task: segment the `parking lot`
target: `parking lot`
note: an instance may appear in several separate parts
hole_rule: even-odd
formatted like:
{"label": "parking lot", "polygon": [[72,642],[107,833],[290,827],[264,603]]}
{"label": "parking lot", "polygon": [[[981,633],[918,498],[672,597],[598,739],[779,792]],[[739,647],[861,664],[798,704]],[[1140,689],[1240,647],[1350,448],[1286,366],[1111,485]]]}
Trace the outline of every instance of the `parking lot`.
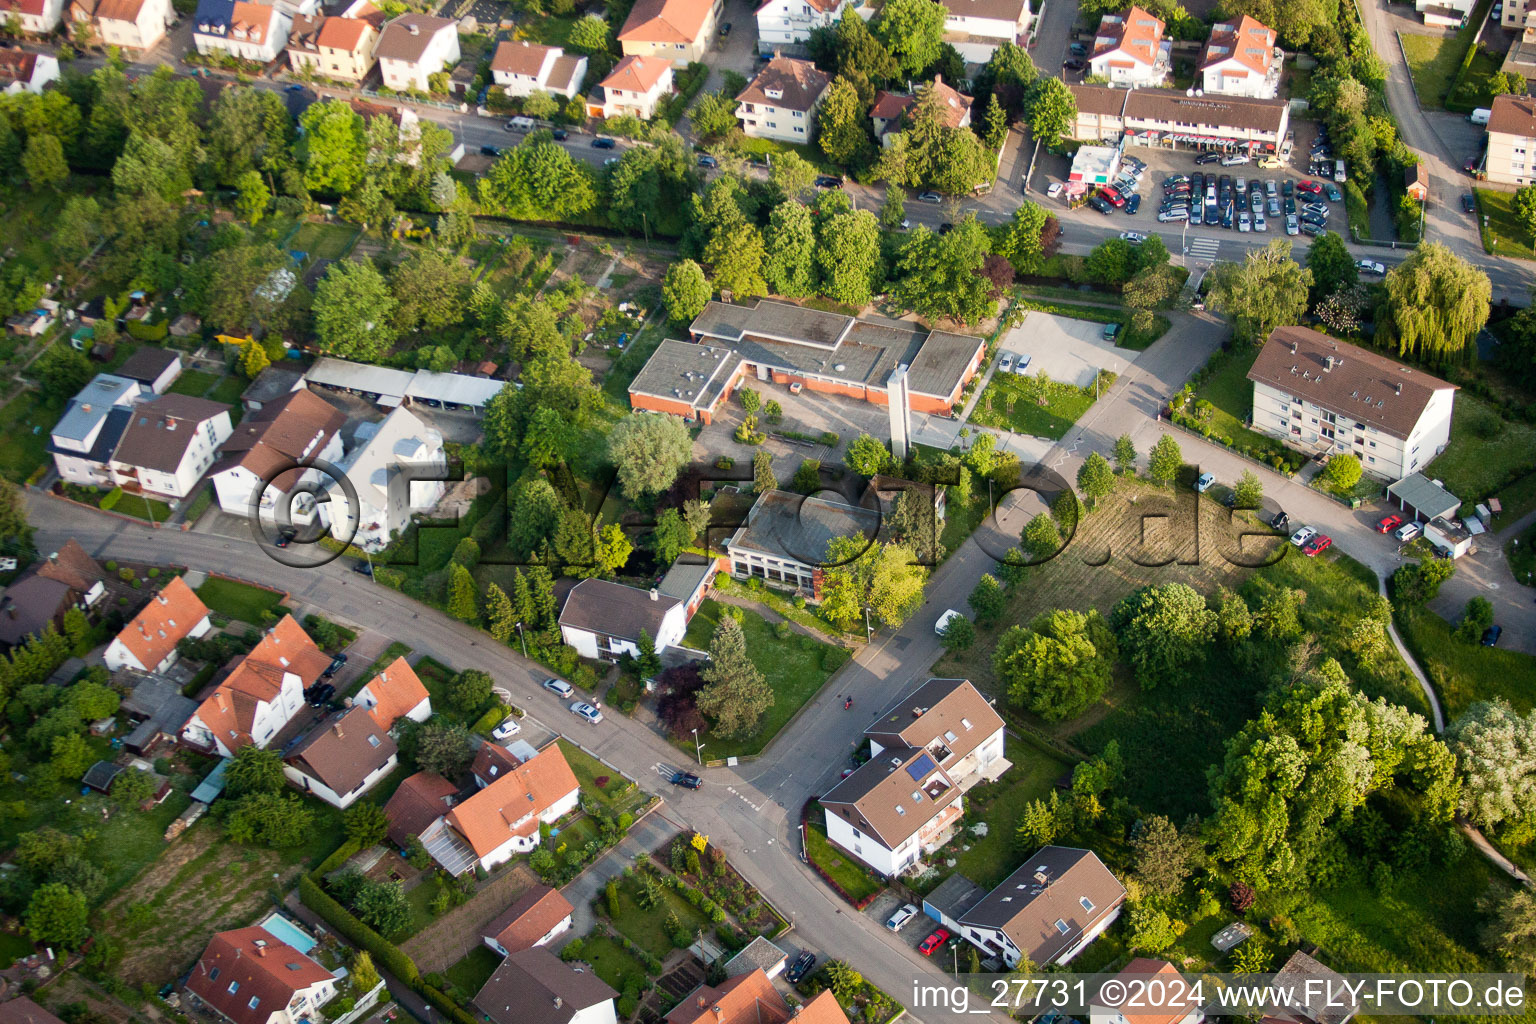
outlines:
{"label": "parking lot", "polygon": [[[1014,361],[1014,371],[1034,375],[1044,371],[1052,380],[1082,386],[1091,384],[1101,369],[1121,375],[1131,362],[1125,351],[1102,337],[1104,324],[1031,311],[1022,323],[1008,332],[999,344],[999,358],[1010,355]],[[1029,360],[1021,371],[1019,367],[1020,359]]]}
{"label": "parking lot", "polygon": [[[917,913],[909,918],[897,934],[903,944],[917,950],[923,941],[939,926],[937,921],[925,915],[916,903]],[[893,916],[907,901],[888,889],[875,899],[864,911],[865,915],[881,927],[885,929]]]}

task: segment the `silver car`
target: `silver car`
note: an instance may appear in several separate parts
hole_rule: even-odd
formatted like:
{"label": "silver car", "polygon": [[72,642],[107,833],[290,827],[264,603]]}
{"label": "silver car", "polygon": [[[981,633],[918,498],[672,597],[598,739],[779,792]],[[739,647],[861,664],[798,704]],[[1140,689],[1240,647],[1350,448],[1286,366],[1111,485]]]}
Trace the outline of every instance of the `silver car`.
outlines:
{"label": "silver car", "polygon": [[601,710],[586,702],[578,701],[572,703],[569,708],[571,712],[589,723],[594,725],[603,721],[603,716]]}

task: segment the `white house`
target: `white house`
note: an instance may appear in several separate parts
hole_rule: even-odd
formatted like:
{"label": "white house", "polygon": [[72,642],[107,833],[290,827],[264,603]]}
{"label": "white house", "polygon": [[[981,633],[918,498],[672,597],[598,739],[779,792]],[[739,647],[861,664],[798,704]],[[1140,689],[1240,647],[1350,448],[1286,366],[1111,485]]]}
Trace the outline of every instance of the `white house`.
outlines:
{"label": "white house", "polygon": [[432,711],[429,693],[403,655],[383,669],[354,695],[353,704],[367,708],[379,729],[388,733],[402,717],[420,723],[431,717]]}
{"label": "white house", "polygon": [[201,398],[168,393],[132,408],[129,420],[109,464],[114,484],[130,491],[151,493],[178,500],[188,496],[214,461],[216,452],[232,431],[228,406]]}
{"label": "white house", "polygon": [[773,586],[792,589],[818,602],[821,597],[822,571],[831,540],[841,537],[876,537],[880,523],[879,511],[829,499],[802,496],[789,491],[773,490],[762,493],[747,515],[747,521],[725,544],[733,576],[743,580],[756,577]]}
{"label": "white house", "polygon": [[[1168,961],[1138,957],[1133,959],[1111,980],[1119,985],[1106,982],[1093,998],[1089,1008],[1089,1024],[1201,1024],[1206,1019],[1194,989]],[[1125,993],[1136,991],[1140,997],[1131,999]]]}
{"label": "white house", "polygon": [[619,994],[589,970],[565,962],[543,947],[534,947],[511,953],[474,997],[473,1004],[481,1017],[492,1024],[616,1024],[615,999]]}
{"label": "white house", "polygon": [[410,524],[412,513],[433,509],[446,489],[442,480],[409,482],[407,478],[411,471],[444,473],[446,463],[441,432],[426,426],[409,409],[398,407],[379,423],[359,423],[354,436],[354,447],[339,464],[357,497],[355,507],[337,480],[331,488],[331,500],[321,506],[321,516],[337,539],[347,539],[368,551],[379,551]]}
{"label": "white house", "polygon": [[816,111],[831,82],[831,76],[820,70],[810,61],[786,57],[772,58],[736,98],[738,102],[737,115],[747,136],[799,143],[808,142],[814,126]]}
{"label": "white house", "polygon": [[287,44],[293,16],[278,7],[244,0],[200,0],[195,13],[193,38],[198,53],[204,56],[223,54],[262,64],[269,63],[282,53]]}
{"label": "white house", "polygon": [[680,69],[695,61],[702,61],[713,39],[724,8],[724,0],[637,0],[616,36],[624,56],[657,57],[665,59]]}
{"label": "white house", "polygon": [[182,639],[202,637],[210,630],[209,610],[181,577],[172,578],[118,634],[104,651],[104,663],[109,670],[134,669],[143,672],[165,672],[178,658],[176,646]]}
{"label": "white house", "polygon": [[844,12],[859,6],[852,0],[766,0],[756,11],[759,53],[772,54],[781,47],[802,45],[809,41],[812,30],[819,27],[830,27],[840,20]]}
{"label": "white house", "polygon": [[1024,864],[960,917],[961,934],[988,956],[998,957],[1012,969],[1024,956],[1039,968],[1067,963],[1119,918],[1127,891],[1095,854],[1086,850],[1047,845],[1029,857]]}
{"label": "white house", "polygon": [[296,788],[340,809],[346,809],[392,771],[398,764],[397,747],[394,739],[377,725],[366,708],[355,705],[337,713],[325,722],[318,724],[284,756],[284,774]]}
{"label": "white house", "polygon": [[272,627],[201,705],[184,726],[181,735],[188,744],[229,758],[246,745],[266,747],[283,727],[306,706],[303,692],[320,678],[333,660],[322,652],[289,614]]}
{"label": "white house", "polygon": [[906,116],[919,102],[926,89],[937,94],[943,110],[943,124],[950,129],[966,127],[971,124],[972,98],[960,93],[943,81],[942,75],[936,75],[933,82],[918,87],[917,93],[895,93],[883,90],[876,94],[870,113],[875,135],[885,147],[893,146],[904,126]]}
{"label": "white house", "polygon": [[566,55],[562,48],[524,42],[503,41],[498,44],[491,62],[492,79],[510,97],[525,97],[537,91],[570,99],[578,93],[587,73],[589,61],[586,55]]}
{"label": "white house", "polygon": [[1106,77],[1112,85],[1144,87],[1160,85],[1169,77],[1171,62],[1171,41],[1164,38],[1165,23],[1140,7],[1134,6],[1122,14],[1106,14],[1102,18],[1089,59],[1090,74]]}
{"label": "white house", "polygon": [[385,24],[376,52],[385,86],[396,91],[414,90],[424,92],[429,90],[429,76],[443,71],[459,60],[461,54],[456,24],[453,20],[419,13],[407,13]]}
{"label": "white house", "polygon": [[8,20],[13,17],[18,20],[23,33],[30,35],[45,35],[51,33],[61,23],[64,0],[0,0],[0,20]]}
{"label": "white house", "polygon": [[584,579],[571,589],[560,612],[559,621],[564,641],[583,657],[615,662],[625,655],[638,655],[640,635],[645,632],[652,638],[657,652],[681,643],[687,627],[687,606],[679,598],[664,596],[656,588],[648,591],[600,579]]}
{"label": "white house", "polygon": [[[336,995],[344,980],[261,926],[254,926],[215,934],[184,985],[195,1000],[232,1024],[299,1024],[303,1021],[322,1019],[319,1010]],[[359,1006],[368,1005],[369,995],[359,999]]]}
{"label": "white house", "polygon": [[1377,352],[1344,343],[1302,326],[1277,327],[1264,345],[1247,376],[1253,383],[1252,428],[1280,439],[1307,454],[1355,454],[1366,473],[1392,481],[1407,477],[1429,464],[1449,443],[1456,386]]}
{"label": "white house", "polygon": [[59,78],[59,67],[57,58],[49,54],[39,54],[17,49],[0,51],[0,88],[7,94],[29,93],[40,94],[46,86]]}
{"label": "white house", "polygon": [[175,350],[153,345],[145,345],[134,352],[116,371],[117,375],[133,380],[140,384],[142,390],[157,395],[163,395],[182,372],[180,354]]}
{"label": "white house", "polygon": [[99,44],[143,51],[158,45],[175,19],[175,13],[170,0],[99,0],[90,11],[88,0],[77,0],[69,6],[71,16],[77,24],[89,24]]}
{"label": "white house", "polygon": [[629,114],[646,121],[652,118],[660,101],[671,92],[673,81],[673,65],[664,57],[624,56],[615,66],[612,72],[595,87],[588,99],[588,116],[605,119]]}
{"label": "white house", "polygon": [[60,477],[67,482],[87,486],[111,486],[111,476],[108,464],[129,421],[131,408],[144,394],[136,381],[110,374],[99,374],[67,404],[64,413],[52,429],[48,446]]}
{"label": "white house", "polygon": [[[253,497],[257,499],[258,513],[265,521],[275,521],[280,496],[284,498],[301,482],[318,487],[329,486],[330,478],[316,469],[299,467],[316,458],[336,466],[343,456],[342,428],[346,417],[318,396],[301,389],[269,403],[242,421],[219,448],[219,458],[209,470],[221,508],[231,514],[249,516]],[[296,522],[312,522],[316,512],[308,501],[294,501],[292,519]]]}
{"label": "white house", "polygon": [[489,949],[504,957],[522,950],[545,945],[571,928],[574,907],[559,891],[544,885],[535,885],[527,889],[506,911],[481,928],[482,940]]}
{"label": "white house", "polygon": [[1028,46],[1032,16],[1028,0],[944,0],[947,13],[944,38],[970,63],[984,63],[990,60],[997,47],[1004,42],[1020,46]]}
{"label": "white house", "polygon": [[1243,15],[1236,20],[1215,25],[1200,58],[1199,70],[1204,93],[1270,99],[1277,97],[1284,55],[1276,47],[1276,32],[1247,15]]}
{"label": "white house", "polygon": [[996,778],[1010,765],[1003,757],[1003,720],[968,680],[931,679],[894,701],[866,732],[871,742],[872,758],[822,796],[828,839],[881,875],[892,878],[914,867],[922,857],[932,854],[952,838],[963,814],[963,793],[979,781]]}

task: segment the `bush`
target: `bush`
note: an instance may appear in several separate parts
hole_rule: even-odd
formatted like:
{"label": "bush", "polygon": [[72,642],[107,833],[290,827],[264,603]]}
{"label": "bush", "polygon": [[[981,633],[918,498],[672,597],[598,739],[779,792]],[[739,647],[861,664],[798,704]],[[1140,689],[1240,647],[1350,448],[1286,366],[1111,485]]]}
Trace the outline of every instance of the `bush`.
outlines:
{"label": "bush", "polygon": [[118,504],[123,497],[124,493],[121,487],[115,487],[100,499],[99,507],[104,510],[111,510]]}

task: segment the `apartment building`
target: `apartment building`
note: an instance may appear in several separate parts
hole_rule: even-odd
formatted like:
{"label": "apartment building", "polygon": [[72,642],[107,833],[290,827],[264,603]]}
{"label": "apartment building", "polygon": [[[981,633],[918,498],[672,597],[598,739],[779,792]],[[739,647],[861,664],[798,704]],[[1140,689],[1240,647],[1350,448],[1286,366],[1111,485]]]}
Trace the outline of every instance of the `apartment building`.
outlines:
{"label": "apartment building", "polygon": [[1488,142],[1483,173],[1488,180],[1502,184],[1527,185],[1536,179],[1536,98],[1507,94],[1495,97],[1486,129]]}
{"label": "apartment building", "polygon": [[1200,57],[1199,66],[1200,81],[1206,94],[1272,99],[1277,97],[1284,55],[1276,46],[1277,33],[1246,14],[1237,19],[1215,25]]}
{"label": "apartment building", "polygon": [[1103,15],[1088,62],[1091,74],[1105,77],[1114,85],[1143,88],[1164,84],[1169,75],[1171,63],[1171,40],[1164,39],[1165,23],[1140,7],[1132,6],[1127,12]]}

